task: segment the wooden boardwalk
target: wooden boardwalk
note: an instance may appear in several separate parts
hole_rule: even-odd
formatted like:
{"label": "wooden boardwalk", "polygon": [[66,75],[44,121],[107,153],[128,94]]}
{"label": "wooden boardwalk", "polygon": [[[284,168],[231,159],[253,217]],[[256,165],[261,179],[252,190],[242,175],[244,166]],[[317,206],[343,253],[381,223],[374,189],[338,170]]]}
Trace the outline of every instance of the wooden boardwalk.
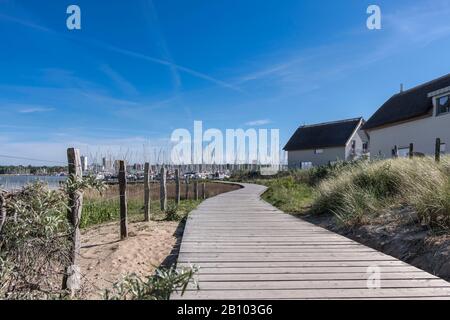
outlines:
{"label": "wooden boardwalk", "polygon": [[[193,265],[200,267],[197,278],[201,290],[192,287],[181,297],[175,293],[172,298],[179,299],[376,299],[450,299],[450,284],[426,272],[344,237],[284,213],[260,199],[260,195],[265,191],[265,187],[255,185],[243,184],[244,188],[206,200],[196,210],[191,213],[185,229],[178,260],[178,267]],[[368,288],[368,285],[377,283],[368,279],[376,270],[380,271],[380,288]]]}

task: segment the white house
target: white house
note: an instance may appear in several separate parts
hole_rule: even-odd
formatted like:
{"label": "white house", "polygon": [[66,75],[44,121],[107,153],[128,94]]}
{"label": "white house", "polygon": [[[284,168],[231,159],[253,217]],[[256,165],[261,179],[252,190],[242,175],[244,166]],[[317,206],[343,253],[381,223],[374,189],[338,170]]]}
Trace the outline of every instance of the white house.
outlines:
{"label": "white house", "polygon": [[364,154],[368,152],[368,138],[365,132],[361,128],[364,123],[363,117],[344,120],[303,126],[299,127],[284,148],[288,155],[288,164],[289,168],[308,168],[314,166],[326,165],[338,161],[348,161],[358,159]]}
{"label": "white house", "polygon": [[445,153],[450,140],[450,74],[395,95],[379,108],[377,112],[366,122],[363,128],[370,137],[370,148],[372,158],[377,157],[383,158],[409,156],[410,145],[415,153],[429,155],[435,155],[437,138],[441,141],[440,151]]}

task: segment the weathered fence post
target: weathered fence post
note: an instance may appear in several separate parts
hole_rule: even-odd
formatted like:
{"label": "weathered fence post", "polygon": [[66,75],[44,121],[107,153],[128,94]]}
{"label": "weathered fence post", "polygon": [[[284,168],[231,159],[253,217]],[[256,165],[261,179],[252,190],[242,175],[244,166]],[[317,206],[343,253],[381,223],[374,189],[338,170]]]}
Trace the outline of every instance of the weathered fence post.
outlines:
{"label": "weathered fence post", "polygon": [[149,163],[145,163],[144,170],[144,219],[146,222],[150,221],[150,165]]}
{"label": "weathered fence post", "polygon": [[440,162],[441,145],[441,139],[439,138],[436,139],[435,152],[435,160],[436,162]]}
{"label": "weathered fence post", "polygon": [[176,187],[175,193],[175,197],[176,205],[178,206],[180,203],[180,197],[181,199],[180,190],[181,192],[180,185],[180,178],[179,169],[176,169],[175,172],[175,189]]}
{"label": "weathered fence post", "polygon": [[126,191],[127,187],[126,168],[125,161],[120,160],[119,163],[119,173],[118,178],[119,182],[120,204],[120,234],[122,240],[128,237],[127,211],[127,193]]}
{"label": "weathered fence post", "polygon": [[[70,289],[73,296],[75,291],[80,289],[81,275],[80,276],[79,260],[81,244],[80,222],[82,213],[83,193],[81,190],[70,190],[68,195],[69,199],[68,219],[73,229],[72,232],[71,241],[70,264],[64,275],[63,282],[63,289]],[[67,151],[68,165],[68,171],[71,179],[75,181],[82,178],[82,169],[80,155],[80,150],[73,148],[69,148]]]}
{"label": "weathered fence post", "polygon": [[185,182],[185,199],[188,200],[189,198],[189,179],[190,178],[186,177]]}
{"label": "weathered fence post", "polygon": [[206,198],[206,184],[204,181],[202,184],[202,199],[205,200]]}
{"label": "weathered fence post", "polygon": [[194,183],[194,197],[197,202],[199,199],[198,181],[199,180],[195,180]]}
{"label": "weathered fence post", "polygon": [[4,196],[1,190],[0,192],[0,234],[1,232],[3,227],[6,221],[6,215],[5,200]]}
{"label": "weathered fence post", "polygon": [[409,148],[409,157],[412,159],[414,156],[414,144],[412,143],[410,143]]}
{"label": "weathered fence post", "polygon": [[161,211],[164,211],[164,213],[167,209],[167,184],[166,186],[167,177],[166,168],[163,167],[161,170],[160,185],[160,197]]}
{"label": "weathered fence post", "polygon": [[395,145],[393,151],[393,156],[394,158],[398,158],[398,149],[397,145]]}

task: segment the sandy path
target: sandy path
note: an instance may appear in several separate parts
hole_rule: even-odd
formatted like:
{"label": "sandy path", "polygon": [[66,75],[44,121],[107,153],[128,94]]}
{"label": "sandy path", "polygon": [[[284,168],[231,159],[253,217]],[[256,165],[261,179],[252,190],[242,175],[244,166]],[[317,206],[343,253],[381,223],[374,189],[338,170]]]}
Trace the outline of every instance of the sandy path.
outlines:
{"label": "sandy path", "polygon": [[182,228],[177,229],[179,222],[146,222],[129,223],[129,238],[120,242],[118,222],[108,223],[85,230],[82,235],[82,244],[80,265],[83,277],[83,297],[87,299],[100,299],[105,289],[111,288],[113,283],[121,279],[126,275],[132,273],[142,276],[151,275],[157,266],[167,259],[173,258],[171,252],[177,243],[177,236]]}

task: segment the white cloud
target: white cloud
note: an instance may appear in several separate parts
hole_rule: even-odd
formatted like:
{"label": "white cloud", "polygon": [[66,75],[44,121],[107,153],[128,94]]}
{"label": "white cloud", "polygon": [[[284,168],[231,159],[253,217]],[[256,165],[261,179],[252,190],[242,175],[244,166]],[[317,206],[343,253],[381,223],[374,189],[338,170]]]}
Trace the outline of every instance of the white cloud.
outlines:
{"label": "white cloud", "polygon": [[256,120],[250,121],[244,124],[247,126],[261,126],[266,125],[271,123],[271,121],[267,119],[262,119],[264,120]]}
{"label": "white cloud", "polygon": [[137,95],[138,93],[137,89],[128,81],[116,71],[106,64],[102,64],[99,69],[113,81],[121,91],[127,94],[132,95]]}
{"label": "white cloud", "polygon": [[39,113],[50,112],[55,110],[54,108],[38,107],[30,107],[26,108],[18,110],[18,112],[24,114]]}

